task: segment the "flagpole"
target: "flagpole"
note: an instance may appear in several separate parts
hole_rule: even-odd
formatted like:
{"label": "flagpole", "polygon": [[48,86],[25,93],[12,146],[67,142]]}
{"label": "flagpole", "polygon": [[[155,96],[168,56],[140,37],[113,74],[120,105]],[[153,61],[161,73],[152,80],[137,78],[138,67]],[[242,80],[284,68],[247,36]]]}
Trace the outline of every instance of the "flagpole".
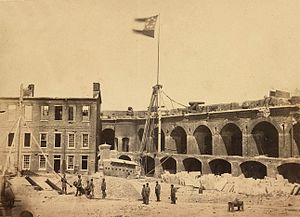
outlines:
{"label": "flagpole", "polygon": [[157,47],[157,85],[159,85],[159,79],[160,63],[160,14],[158,14],[159,25],[158,28],[158,38],[157,42],[158,40]]}
{"label": "flagpole", "polygon": [[158,30],[158,44],[157,51],[158,49],[157,70],[157,84],[158,88],[157,91],[157,101],[158,109],[157,107],[158,115],[158,148],[157,152],[161,152],[161,109],[160,90],[162,86],[159,84],[159,80],[160,64],[160,14],[158,14],[159,23]]}

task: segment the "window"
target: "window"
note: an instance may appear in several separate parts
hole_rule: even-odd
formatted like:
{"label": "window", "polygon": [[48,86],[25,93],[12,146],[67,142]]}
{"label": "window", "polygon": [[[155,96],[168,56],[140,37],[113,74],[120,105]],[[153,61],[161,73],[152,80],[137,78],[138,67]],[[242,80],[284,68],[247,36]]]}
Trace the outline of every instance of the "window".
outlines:
{"label": "window", "polygon": [[122,138],[122,151],[124,152],[128,152],[129,150],[129,138],[125,137],[126,138]]}
{"label": "window", "polygon": [[40,136],[40,147],[47,147],[47,133],[41,133]]}
{"label": "window", "polygon": [[29,133],[25,133],[24,136],[24,147],[30,147],[31,145],[31,134]]}
{"label": "window", "polygon": [[81,161],[81,169],[83,170],[87,170],[88,168],[88,156],[87,155],[83,155]]}
{"label": "window", "polygon": [[91,107],[87,106],[83,106],[82,109],[82,121],[89,121],[89,108]]}
{"label": "window", "polygon": [[54,134],[55,136],[54,147],[56,148],[60,148],[61,146],[61,141],[62,137],[61,139],[62,135],[61,137],[62,134],[60,133],[56,133]]}
{"label": "window", "polygon": [[68,136],[68,147],[71,148],[75,148],[75,134],[73,133],[69,133]]}
{"label": "window", "polygon": [[68,121],[74,121],[75,119],[75,113],[76,115],[75,110],[76,112],[75,106],[69,106],[68,111]]}
{"label": "window", "polygon": [[22,166],[23,170],[29,170],[30,168],[30,155],[23,155],[23,165]]}
{"label": "window", "polygon": [[85,133],[83,133],[82,136],[82,147],[84,148],[88,148],[89,144],[89,134]]}
{"label": "window", "polygon": [[8,120],[11,121],[15,120],[16,118],[16,105],[9,105],[8,108]]}
{"label": "window", "polygon": [[8,145],[9,147],[13,144],[14,134],[15,133],[9,133],[8,136]]}
{"label": "window", "polygon": [[32,106],[25,106],[25,121],[32,121]]}
{"label": "window", "polygon": [[67,155],[67,169],[69,170],[73,170],[74,168],[74,156],[73,155],[69,155],[68,157]]}
{"label": "window", "polygon": [[48,105],[44,105],[42,106],[41,107],[41,120],[48,120],[49,116],[49,106]]}
{"label": "window", "polygon": [[46,159],[44,155],[40,155],[39,158],[39,169],[41,170],[45,170],[46,168]]}
{"label": "window", "polygon": [[60,106],[55,106],[55,120],[62,120],[62,108],[64,107]]}

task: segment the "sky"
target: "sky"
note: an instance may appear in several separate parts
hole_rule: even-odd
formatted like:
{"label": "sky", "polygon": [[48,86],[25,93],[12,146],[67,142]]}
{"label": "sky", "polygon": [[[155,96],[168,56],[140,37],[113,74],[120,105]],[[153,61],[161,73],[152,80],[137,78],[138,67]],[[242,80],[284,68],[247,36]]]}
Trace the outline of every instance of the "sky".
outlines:
{"label": "sky", "polygon": [[203,101],[207,104],[234,102],[263,98],[271,90],[277,89],[294,92],[300,85],[300,1],[296,0],[285,1],[279,0],[159,0],[38,0],[28,0],[20,1],[0,0],[0,96],[18,96],[20,84],[35,83],[35,96],[60,97],[92,97],[92,82],[100,82],[102,93],[102,110],[126,110],[130,105],[135,110],[143,110],[147,108],[151,96],[152,88],[156,83],[158,30],[154,39],[143,35],[133,33],[131,29],[143,29],[143,24],[135,22],[134,18],[147,17],[159,14],[160,34],[160,82],[165,93],[178,102],[186,105],[190,101]]}

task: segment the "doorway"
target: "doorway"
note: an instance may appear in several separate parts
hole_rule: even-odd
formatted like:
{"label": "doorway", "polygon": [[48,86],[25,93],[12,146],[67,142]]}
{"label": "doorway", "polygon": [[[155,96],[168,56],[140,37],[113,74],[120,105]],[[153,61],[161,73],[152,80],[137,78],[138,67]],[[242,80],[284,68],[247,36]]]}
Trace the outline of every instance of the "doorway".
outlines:
{"label": "doorway", "polygon": [[61,156],[59,155],[54,155],[54,170],[57,174],[58,173],[60,172],[61,160]]}

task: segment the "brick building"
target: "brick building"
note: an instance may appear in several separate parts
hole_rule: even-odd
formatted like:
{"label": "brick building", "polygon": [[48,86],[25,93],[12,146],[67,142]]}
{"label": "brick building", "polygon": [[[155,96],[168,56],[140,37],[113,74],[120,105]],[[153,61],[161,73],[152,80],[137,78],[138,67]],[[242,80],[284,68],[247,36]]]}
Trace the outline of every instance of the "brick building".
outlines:
{"label": "brick building", "polygon": [[[24,93],[21,109],[20,111],[20,98],[16,97],[4,97],[0,98],[0,134],[2,142],[0,147],[1,157],[0,162],[5,162],[7,155],[11,152],[9,163],[10,167],[16,169],[17,167],[23,170],[38,171],[61,171],[65,170],[71,173],[75,172],[84,173],[94,173],[97,169],[97,154],[97,145],[99,142],[99,129],[102,127],[99,119],[100,114],[101,96],[99,83],[93,83],[93,98],[64,98],[34,97],[34,86],[30,85]],[[45,163],[48,158],[49,164]],[[23,118],[19,119],[21,113]],[[4,163],[0,164],[4,167]]]}
{"label": "brick building", "polygon": [[[246,101],[241,104],[235,103],[208,105],[192,105],[187,109],[179,109],[165,112],[162,117],[161,150],[157,150],[158,139],[157,134],[158,129],[155,125],[151,132],[152,137],[147,145],[147,151],[142,158],[142,163],[146,172],[159,176],[164,169],[172,173],[183,171],[198,171],[204,174],[211,173],[217,174],[230,173],[236,176],[243,174],[247,177],[260,178],[267,176],[273,177],[280,174],[292,181],[300,182],[300,96],[291,97],[289,93],[281,91],[271,91],[270,96],[260,100]],[[111,149],[117,150],[119,159],[140,160],[141,143],[145,121],[145,112],[114,111],[102,111],[102,128],[101,143],[111,144]]]}

